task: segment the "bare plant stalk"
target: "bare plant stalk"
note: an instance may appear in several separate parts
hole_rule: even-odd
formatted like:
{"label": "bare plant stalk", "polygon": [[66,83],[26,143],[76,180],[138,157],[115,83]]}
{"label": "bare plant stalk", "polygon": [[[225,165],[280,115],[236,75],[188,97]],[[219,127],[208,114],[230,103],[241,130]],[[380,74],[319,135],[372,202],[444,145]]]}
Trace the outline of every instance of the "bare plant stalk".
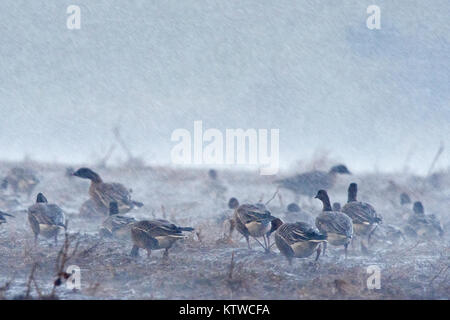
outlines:
{"label": "bare plant stalk", "polygon": [[440,157],[444,150],[444,146],[442,142],[441,142],[440,146],[432,162],[428,171],[427,176],[429,176],[433,170],[435,165]]}
{"label": "bare plant stalk", "polygon": [[279,187],[278,186],[275,192],[271,198],[265,203],[266,206],[275,198],[279,191]]}

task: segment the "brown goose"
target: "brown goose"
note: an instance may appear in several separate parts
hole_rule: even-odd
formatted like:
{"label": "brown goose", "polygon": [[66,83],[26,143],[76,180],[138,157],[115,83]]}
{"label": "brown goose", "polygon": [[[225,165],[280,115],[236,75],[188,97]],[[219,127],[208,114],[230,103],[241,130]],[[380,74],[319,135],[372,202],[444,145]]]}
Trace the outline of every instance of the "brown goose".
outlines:
{"label": "brown goose", "polygon": [[324,189],[331,189],[334,185],[338,174],[351,174],[345,165],[341,165],[333,166],[328,172],[322,171],[314,171],[308,172],[284,179],[275,181],[280,187],[291,190],[296,195],[297,201],[301,194],[309,197],[313,197],[317,190]]}
{"label": "brown goose", "polygon": [[24,193],[30,196],[36,186],[39,182],[39,180],[31,169],[18,167],[16,168],[12,168],[4,179],[2,183],[2,188],[5,189],[9,187],[16,193]]}
{"label": "brown goose", "polygon": [[218,217],[217,222],[221,224],[224,229],[224,236],[222,240],[226,240],[228,242],[232,242],[231,237],[232,237],[232,233],[235,227],[234,224],[233,216],[234,210],[236,210],[239,206],[239,201],[235,198],[233,197],[229,199],[228,204],[228,210],[225,211]]}
{"label": "brown goose", "polygon": [[[267,209],[264,204],[260,203],[256,204],[244,204],[240,206],[235,210],[233,218],[233,225],[246,239],[249,249],[251,249],[249,241],[250,236],[254,238],[268,253],[270,248],[268,233],[271,231],[271,221],[275,219]],[[256,238],[262,237],[264,241],[264,245]]]}
{"label": "brown goose", "polygon": [[130,239],[130,234],[132,225],[137,222],[134,218],[130,217],[126,217],[119,214],[117,202],[111,202],[109,212],[110,214],[108,218],[104,221],[100,230],[100,235],[107,237],[112,237],[120,239]]}
{"label": "brown goose", "polygon": [[37,196],[36,203],[28,208],[28,219],[33,232],[35,237],[35,243],[37,243],[38,237],[40,234],[47,238],[51,238],[54,237],[55,243],[57,245],[57,238],[58,234],[61,229],[66,229],[65,219],[65,215],[61,208],[54,204],[49,204],[45,196],[40,192]]}
{"label": "brown goose", "polygon": [[163,258],[168,258],[168,251],[176,241],[188,237],[182,233],[185,231],[193,231],[195,228],[187,227],[179,227],[165,220],[146,220],[134,223],[131,228],[131,235],[133,242],[133,247],[131,253],[132,256],[139,256],[139,248],[147,250],[147,256],[150,256],[152,250],[166,249],[165,250]]}
{"label": "brown goose", "polygon": [[315,260],[318,261],[321,251],[320,244],[326,242],[326,235],[321,234],[317,230],[307,223],[302,222],[290,223],[284,223],[278,218],[272,221],[272,227],[271,232],[275,230],[275,243],[280,252],[288,259],[290,265],[292,262],[292,258],[306,258],[310,256],[315,252],[317,253]]}
{"label": "brown goose", "polygon": [[130,192],[126,187],[119,183],[105,183],[97,173],[88,168],[80,168],[72,175],[85,179],[89,179],[91,183],[89,190],[89,194],[95,205],[96,209],[105,215],[108,215],[110,202],[117,202],[120,213],[126,213],[135,207],[142,207],[143,203],[132,200]]}
{"label": "brown goose", "polygon": [[[378,225],[382,220],[380,216],[378,216],[373,206],[367,203],[357,201],[357,183],[350,183],[348,190],[348,201],[342,209],[342,212],[348,215],[352,220],[353,224],[353,228],[356,235],[364,237],[367,236],[368,243],[371,235]],[[361,247],[363,251],[367,252],[367,249],[365,245],[362,240]]]}
{"label": "brown goose", "polygon": [[[319,190],[315,198],[321,200],[323,204],[323,210],[316,218],[316,226],[322,234],[327,236],[328,243],[335,246],[339,246],[343,245],[345,249],[345,255],[347,258],[347,249],[353,235],[353,227],[352,220],[345,213],[334,211],[332,209],[328,195],[325,190]],[[324,243],[324,254],[325,252],[327,243]]]}
{"label": "brown goose", "polygon": [[408,224],[405,231],[408,235],[416,237],[434,237],[438,235],[443,236],[444,232],[442,227],[439,221],[435,215],[426,215],[424,211],[424,206],[420,201],[416,201],[413,206],[413,213],[408,220]]}

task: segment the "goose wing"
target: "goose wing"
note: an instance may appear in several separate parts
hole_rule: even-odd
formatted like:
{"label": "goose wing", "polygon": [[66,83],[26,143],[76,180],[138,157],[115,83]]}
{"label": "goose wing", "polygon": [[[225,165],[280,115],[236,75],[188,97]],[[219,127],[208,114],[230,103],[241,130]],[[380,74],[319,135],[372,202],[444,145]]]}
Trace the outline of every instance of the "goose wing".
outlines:
{"label": "goose wing", "polygon": [[346,214],[339,212],[327,211],[321,213],[316,219],[316,224],[317,228],[323,232],[330,233],[335,233],[345,235],[348,237],[351,237],[353,233],[353,224],[351,219]]}
{"label": "goose wing", "polygon": [[119,207],[121,203],[122,204],[130,204],[131,200],[131,196],[130,195],[129,190],[127,190],[125,186],[119,183],[102,183],[97,185],[94,191],[95,194],[105,207],[109,207],[110,202],[119,202]]}
{"label": "goose wing", "polygon": [[28,209],[28,212],[29,218],[34,220],[35,221],[39,224],[50,225],[55,225],[52,215],[50,215],[48,210],[47,209],[47,205],[43,204],[35,204]]}
{"label": "goose wing", "polygon": [[279,229],[278,234],[284,238],[288,244],[292,244],[298,242],[308,241],[313,240],[325,240],[325,236],[321,234],[311,226],[309,224],[301,222],[291,223],[283,224]]}
{"label": "goose wing", "polygon": [[342,212],[346,214],[352,219],[353,223],[362,224],[371,224],[379,221],[379,219],[375,210],[370,204],[362,202],[349,202],[342,208]]}
{"label": "goose wing", "polygon": [[238,218],[244,225],[253,222],[271,221],[273,218],[270,213],[265,207],[263,204],[259,204],[255,205],[243,204],[245,205],[242,205],[237,209],[236,214]]}
{"label": "goose wing", "polygon": [[135,228],[139,229],[144,232],[150,237],[165,236],[182,236],[182,229],[173,224],[165,220],[157,219],[159,220],[152,220],[142,221],[135,225]]}

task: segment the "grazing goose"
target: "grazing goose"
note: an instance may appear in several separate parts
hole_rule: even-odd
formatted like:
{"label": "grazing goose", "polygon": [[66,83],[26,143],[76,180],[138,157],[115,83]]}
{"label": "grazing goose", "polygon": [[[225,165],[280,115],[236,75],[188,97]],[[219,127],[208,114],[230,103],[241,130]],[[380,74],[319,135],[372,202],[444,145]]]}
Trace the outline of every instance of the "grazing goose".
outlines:
{"label": "grazing goose", "polygon": [[7,221],[5,217],[14,217],[13,215],[0,211],[0,225],[7,222]]}
{"label": "grazing goose", "polygon": [[[378,225],[383,220],[377,214],[373,206],[367,203],[357,201],[357,183],[350,183],[348,190],[348,201],[342,209],[342,212],[346,214],[351,218],[353,223],[353,227],[355,234],[362,237],[367,236],[368,242],[371,235]],[[362,240],[361,242],[361,247],[364,252],[367,252],[367,249]]]}
{"label": "grazing goose", "polygon": [[[250,236],[254,238],[268,253],[270,248],[269,241],[268,232],[270,232],[271,226],[271,221],[275,219],[267,209],[264,204],[260,203],[256,204],[244,204],[240,206],[235,210],[233,218],[233,225],[246,239],[249,249],[251,249],[249,241]],[[264,245],[259,242],[258,237],[262,237],[264,241]]]}
{"label": "grazing goose", "polygon": [[[323,210],[316,218],[316,226],[321,233],[327,236],[328,243],[335,246],[339,246],[343,245],[345,249],[345,255],[347,258],[347,249],[353,235],[353,224],[351,219],[345,214],[341,212],[333,211],[330,202],[327,192],[324,190],[319,190],[315,198],[321,200],[323,204]],[[326,243],[324,243],[324,255],[326,248]]]}
{"label": "grazing goose", "polygon": [[231,242],[232,233],[234,229],[234,223],[233,216],[234,210],[236,210],[239,206],[239,201],[235,198],[233,197],[229,199],[228,204],[228,210],[224,211],[219,217],[216,221],[222,225],[224,232],[223,231],[224,236],[222,240],[226,240],[227,242]]}
{"label": "grazing goose", "polygon": [[176,241],[188,237],[182,233],[185,231],[193,231],[195,228],[187,227],[179,227],[165,220],[146,220],[134,223],[131,228],[131,235],[133,243],[133,247],[131,253],[132,256],[139,256],[139,248],[147,250],[147,256],[149,257],[151,253],[151,250],[165,249],[163,258],[168,258],[168,251]]}
{"label": "grazing goose", "polygon": [[314,171],[308,172],[284,179],[275,181],[280,187],[291,190],[296,196],[296,203],[300,195],[304,195],[309,197],[313,197],[316,191],[322,189],[331,189],[334,185],[336,180],[337,174],[351,174],[345,165],[338,165],[332,167],[329,172],[319,171]]}
{"label": "grazing goose", "polygon": [[107,237],[113,237],[121,239],[130,239],[130,233],[132,225],[137,222],[134,218],[130,217],[121,216],[119,213],[117,202],[111,202],[109,210],[109,217],[104,221],[100,230],[100,235]]}
{"label": "grazing goose", "polygon": [[289,264],[292,264],[292,258],[306,258],[310,256],[315,252],[317,253],[314,261],[318,261],[321,251],[320,244],[326,242],[326,235],[321,234],[317,230],[307,223],[302,222],[290,223],[284,223],[278,218],[272,221],[271,233],[275,230],[275,243],[280,252],[288,259]]}
{"label": "grazing goose", "polygon": [[423,205],[420,201],[416,201],[413,206],[413,213],[409,218],[407,227],[405,228],[408,235],[416,237],[418,236],[421,237],[433,237],[437,235],[442,236],[444,232],[440,223],[436,216],[432,215],[425,215]]}
{"label": "grazing goose", "polygon": [[80,168],[72,175],[85,179],[89,179],[91,183],[89,190],[89,194],[95,205],[96,209],[105,215],[108,215],[110,202],[117,202],[120,213],[127,213],[136,206],[138,207],[142,207],[143,203],[131,200],[130,191],[121,184],[119,183],[105,183],[97,173],[88,168]]}
{"label": "grazing goose", "polygon": [[28,219],[35,237],[35,245],[37,242],[39,234],[47,238],[51,238],[54,237],[55,243],[57,245],[57,238],[58,234],[61,229],[66,229],[65,219],[65,215],[61,208],[55,204],[49,204],[45,196],[41,192],[37,196],[36,203],[28,208]]}
{"label": "grazing goose", "polygon": [[39,182],[39,180],[31,169],[25,168],[12,168],[4,179],[1,186],[4,190],[10,186],[15,193],[25,193],[29,197],[33,191],[35,187]]}

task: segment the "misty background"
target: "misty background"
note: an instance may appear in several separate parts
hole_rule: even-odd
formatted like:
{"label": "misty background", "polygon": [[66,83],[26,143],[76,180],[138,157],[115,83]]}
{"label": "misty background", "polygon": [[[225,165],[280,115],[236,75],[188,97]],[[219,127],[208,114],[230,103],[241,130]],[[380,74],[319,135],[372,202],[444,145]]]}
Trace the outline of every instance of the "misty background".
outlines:
{"label": "misty background", "polygon": [[[280,128],[280,164],[285,168],[318,152],[328,153],[331,158],[344,162],[354,171],[377,170],[384,171],[402,170],[406,166],[418,173],[426,173],[441,142],[446,144],[450,135],[450,6],[449,0],[417,1],[341,1],[337,3],[325,1],[263,1],[259,0],[231,1],[186,0],[132,1],[107,0],[37,1],[2,0],[0,4],[0,142],[1,160],[21,160],[26,156],[36,160],[72,163],[89,163],[103,157],[114,140],[112,128],[118,125],[135,156],[142,156],[149,165],[170,163],[170,150],[176,144],[169,139],[173,130],[183,127],[193,132],[193,121],[202,119],[204,129],[249,128]],[[373,4],[381,7],[381,30],[370,30],[366,27],[367,7]],[[81,30],[68,30],[66,7],[73,4],[81,7]],[[450,162],[450,151],[447,146],[436,167],[447,168]],[[113,157],[124,157],[117,150]]]}

